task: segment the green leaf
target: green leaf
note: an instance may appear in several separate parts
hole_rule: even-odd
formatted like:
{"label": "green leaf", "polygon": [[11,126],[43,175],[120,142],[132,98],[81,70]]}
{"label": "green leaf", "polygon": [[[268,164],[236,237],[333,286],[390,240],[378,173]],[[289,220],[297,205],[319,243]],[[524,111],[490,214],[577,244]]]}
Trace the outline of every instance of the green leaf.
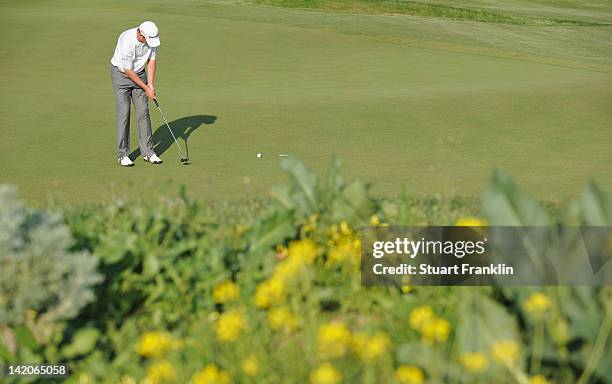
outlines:
{"label": "green leaf", "polygon": [[482,195],[482,201],[483,211],[490,225],[495,226],[537,226],[549,224],[549,218],[546,211],[537,200],[532,197],[518,188],[510,176],[498,170],[499,171],[495,171],[488,188]]}
{"label": "green leaf", "polygon": [[159,271],[160,267],[160,263],[158,258],[155,254],[151,253],[147,253],[144,257],[143,264],[143,276],[147,277],[151,277],[156,275]]}
{"label": "green leaf", "polygon": [[596,183],[591,181],[587,186],[581,197],[579,202],[582,218],[585,225],[592,226],[608,226],[612,225],[612,194],[601,189]]}
{"label": "green leaf", "polygon": [[341,196],[332,203],[332,212],[331,216],[333,221],[338,221],[345,220],[350,223],[355,221],[362,216],[366,216],[367,212],[373,209],[372,205],[367,193],[367,188],[365,184],[359,180],[355,180],[348,185],[342,192]]}
{"label": "green leaf", "polygon": [[355,180],[348,185],[343,191],[342,195],[347,202],[357,209],[361,208],[368,204],[367,187],[363,182],[359,180]]}
{"label": "green leaf", "polygon": [[277,186],[272,188],[272,195],[276,200],[278,202],[282,205],[284,209],[290,210],[295,208],[294,202],[292,201],[290,188],[287,186]]}
{"label": "green leaf", "polygon": [[561,222],[566,226],[580,226],[582,223],[580,203],[579,201],[567,201],[562,203],[560,209],[560,214]]}
{"label": "green leaf", "polygon": [[400,198],[400,202],[397,224],[399,225],[410,226],[414,222],[414,218],[412,213],[413,201],[407,191],[403,190]]}
{"label": "green leaf", "polygon": [[93,376],[100,378],[105,378],[109,376],[109,372],[113,372],[112,368],[109,363],[107,357],[101,350],[96,350],[88,356],[82,364],[82,370]]}
{"label": "green leaf", "polygon": [[62,354],[67,357],[70,358],[81,355],[85,355],[93,350],[100,335],[100,332],[96,328],[90,327],[85,328],[81,329],[75,334],[71,343],[62,349]]}
{"label": "green leaf", "polygon": [[580,337],[593,342],[598,332],[604,314],[597,300],[596,292],[596,288],[583,286],[575,287],[559,287],[556,291],[561,311],[569,320],[570,334],[576,337]]}
{"label": "green leaf", "polygon": [[27,362],[31,364],[36,363],[42,363],[44,358],[42,355],[27,348],[23,348],[19,350],[18,355],[17,361],[20,362]]}
{"label": "green leaf", "polygon": [[15,335],[19,346],[21,347],[25,346],[27,348],[31,350],[35,350],[38,346],[38,344],[33,334],[30,329],[27,325],[23,324],[16,327],[15,330]]}
{"label": "green leaf", "polygon": [[339,193],[343,185],[343,180],[340,173],[341,162],[337,156],[333,156],[327,174],[327,178],[326,189],[327,193],[335,194]]}
{"label": "green leaf", "polygon": [[281,164],[281,168],[287,172],[293,187],[298,191],[299,191],[307,205],[308,213],[314,213],[318,211],[317,202],[317,193],[316,189],[317,183],[317,176],[309,170],[308,170],[304,164],[294,157],[290,156],[284,159]]}
{"label": "green leaf", "polygon": [[0,361],[12,363],[13,362],[15,362],[15,357],[10,351],[4,344],[2,339],[0,336]]}
{"label": "green leaf", "polygon": [[133,249],[137,241],[137,236],[124,228],[122,229],[112,230],[100,237],[100,244],[96,250],[96,255],[100,257],[105,264],[113,264],[121,261],[128,252]]}
{"label": "green leaf", "polygon": [[400,206],[398,203],[385,200],[384,200],[381,205],[380,209],[385,218],[387,218],[398,219],[400,215]]}
{"label": "green leaf", "polygon": [[257,227],[253,232],[253,236],[256,236],[249,248],[250,252],[255,252],[263,248],[270,247],[280,243],[286,238],[295,234],[295,229],[292,224],[290,214],[286,211],[277,211],[257,226]]}
{"label": "green leaf", "polygon": [[441,351],[432,348],[420,342],[407,342],[398,347],[396,355],[398,362],[405,364],[417,365],[426,368],[433,368],[435,364],[435,361],[443,361],[444,359]]}
{"label": "green leaf", "polygon": [[466,288],[466,294],[460,302],[458,309],[458,322],[456,332],[456,344],[459,354],[470,352],[479,352],[487,354],[490,349],[492,343],[497,340],[504,340],[513,341],[520,345],[520,339],[516,319],[507,311],[505,307],[495,301],[488,296],[479,292],[478,289],[470,288]]}

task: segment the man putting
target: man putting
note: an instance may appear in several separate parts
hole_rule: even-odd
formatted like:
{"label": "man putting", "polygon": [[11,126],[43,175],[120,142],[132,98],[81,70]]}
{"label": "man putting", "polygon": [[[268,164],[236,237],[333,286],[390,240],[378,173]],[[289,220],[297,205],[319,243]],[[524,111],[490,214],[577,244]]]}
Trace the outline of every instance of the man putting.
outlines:
{"label": "man putting", "polygon": [[154,82],[156,67],[156,51],[160,43],[157,26],[152,21],[145,21],[136,28],[129,29],[120,34],[111,62],[111,76],[116,102],[116,132],[119,164],[126,167],[135,165],[128,156],[130,148],[130,117],[131,101],[133,102],[137,121],[139,147],[144,160],[153,164],[159,164],[163,161],[154,153],[151,124],[148,106],[148,98],[155,98]]}

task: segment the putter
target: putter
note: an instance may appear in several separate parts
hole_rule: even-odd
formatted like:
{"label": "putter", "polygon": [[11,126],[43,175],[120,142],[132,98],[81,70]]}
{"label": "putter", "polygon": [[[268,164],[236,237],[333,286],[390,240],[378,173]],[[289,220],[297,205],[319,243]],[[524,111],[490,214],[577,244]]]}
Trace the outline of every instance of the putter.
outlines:
{"label": "putter", "polygon": [[178,148],[181,155],[181,157],[180,161],[183,165],[187,165],[189,164],[189,160],[188,155],[186,158],[173,132],[167,120],[160,107],[159,103],[156,98],[153,98],[153,100],[164,121],[172,136],[174,140],[174,141]]}

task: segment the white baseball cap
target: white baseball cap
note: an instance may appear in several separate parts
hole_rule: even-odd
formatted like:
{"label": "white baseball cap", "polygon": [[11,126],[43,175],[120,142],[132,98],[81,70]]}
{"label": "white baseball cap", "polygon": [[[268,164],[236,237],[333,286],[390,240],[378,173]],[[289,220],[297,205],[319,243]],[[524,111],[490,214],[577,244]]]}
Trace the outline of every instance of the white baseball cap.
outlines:
{"label": "white baseball cap", "polygon": [[150,21],[146,21],[141,23],[139,27],[140,33],[145,37],[147,45],[151,47],[156,47],[160,45],[160,42],[158,28],[154,22]]}

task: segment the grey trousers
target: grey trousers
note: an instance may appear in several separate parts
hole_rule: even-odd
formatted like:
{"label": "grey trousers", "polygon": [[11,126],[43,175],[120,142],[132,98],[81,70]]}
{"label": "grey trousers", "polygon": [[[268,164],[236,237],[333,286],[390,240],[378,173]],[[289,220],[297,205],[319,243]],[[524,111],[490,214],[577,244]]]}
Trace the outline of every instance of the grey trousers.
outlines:
{"label": "grey trousers", "polygon": [[[142,156],[149,156],[154,153],[151,124],[148,103],[148,99],[145,92],[116,67],[111,64],[110,66],[111,78],[114,90],[116,103],[116,136],[118,155],[119,158],[129,155],[130,147],[130,118],[131,102],[133,102],[136,115],[139,145]],[[147,80],[145,70],[137,74],[146,85]]]}

